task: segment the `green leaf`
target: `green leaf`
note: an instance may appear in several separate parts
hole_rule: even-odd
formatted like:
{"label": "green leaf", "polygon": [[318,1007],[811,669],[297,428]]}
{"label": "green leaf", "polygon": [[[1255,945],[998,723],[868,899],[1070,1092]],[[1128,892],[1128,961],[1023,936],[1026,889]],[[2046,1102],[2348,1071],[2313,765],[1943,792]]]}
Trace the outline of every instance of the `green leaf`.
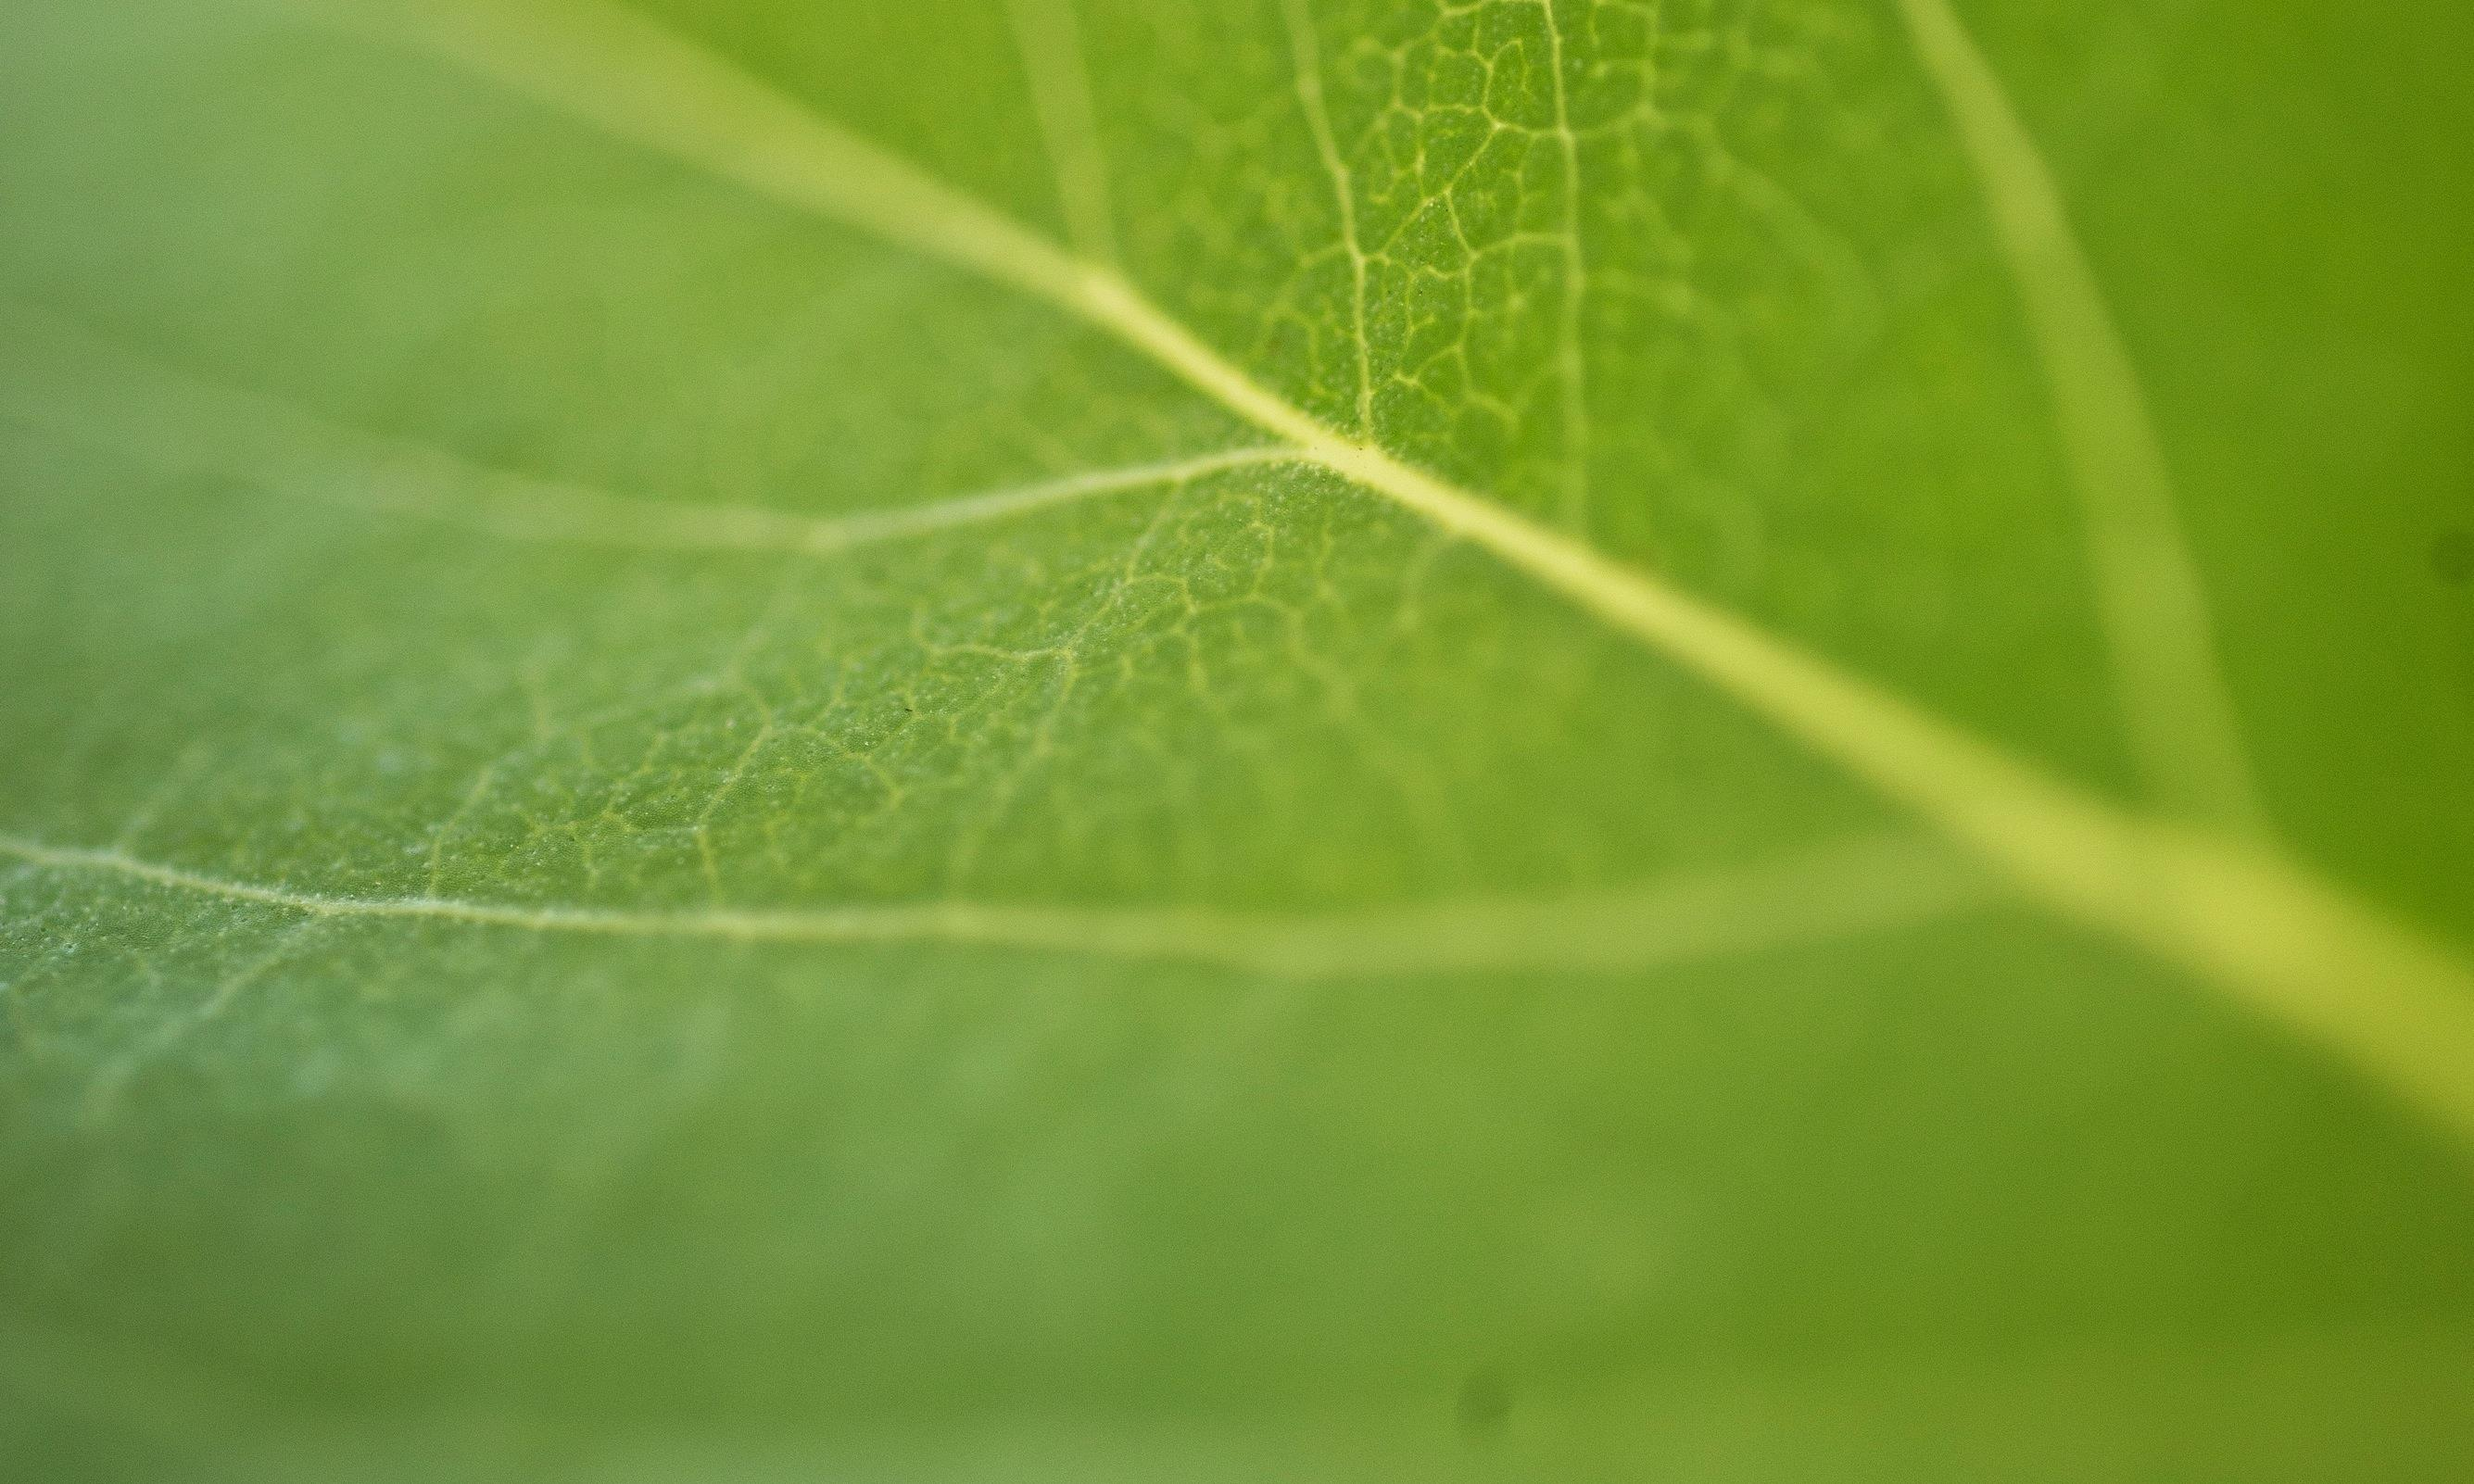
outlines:
{"label": "green leaf", "polygon": [[75,1478],[2441,1479],[2474,1445],[2474,787],[2473,440],[2472,20],[2396,0],[2004,8],[1970,0],[35,0],[0,58],[0,1472]]}

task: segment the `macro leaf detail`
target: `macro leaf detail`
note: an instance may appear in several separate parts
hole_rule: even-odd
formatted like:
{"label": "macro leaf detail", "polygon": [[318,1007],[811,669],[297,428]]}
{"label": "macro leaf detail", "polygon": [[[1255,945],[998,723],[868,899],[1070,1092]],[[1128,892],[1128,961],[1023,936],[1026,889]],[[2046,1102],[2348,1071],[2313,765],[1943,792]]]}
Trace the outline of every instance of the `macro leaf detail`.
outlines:
{"label": "macro leaf detail", "polygon": [[1934,1476],[1930,1437],[1975,1436],[1997,1472],[2065,1455],[2106,1478],[2268,1456],[2296,1478],[2372,1450],[2400,1477],[2442,1476],[2474,1294],[2474,914],[2455,885],[2474,856],[2474,617],[2413,560],[2463,522],[2463,164],[2446,152],[2474,24],[2411,19],[2377,59],[2322,64],[2327,17],[2118,6],[2042,25],[1951,0],[773,4],[761,0],[137,0],[35,7],[0,75],[0,1447],[68,1476],[402,1474],[636,1477],[815,1470],[1404,1477],[1625,1475],[1698,1446],[1712,1476]]}

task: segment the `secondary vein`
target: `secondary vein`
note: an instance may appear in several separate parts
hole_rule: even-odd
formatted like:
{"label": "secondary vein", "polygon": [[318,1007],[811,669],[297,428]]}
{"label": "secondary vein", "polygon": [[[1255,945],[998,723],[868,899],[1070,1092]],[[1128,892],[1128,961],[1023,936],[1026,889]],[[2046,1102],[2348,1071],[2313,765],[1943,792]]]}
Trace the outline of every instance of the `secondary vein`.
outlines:
{"label": "secondary vein", "polygon": [[321,503],[479,530],[508,539],[667,550],[787,553],[818,557],[1032,515],[1053,508],[1146,489],[1182,485],[1229,470],[1306,462],[1288,444],[1242,447],[1093,470],[839,515],[808,515],[783,510],[646,499],[478,465],[435,445],[342,427],[273,395],[232,388],[157,363],[43,316],[0,303],[16,359],[0,375],[0,410],[77,433],[103,427],[113,444],[185,465],[204,459],[235,466]]}
{"label": "secondary vein", "polygon": [[694,908],[667,911],[485,902],[430,895],[400,897],[339,896],[212,875],[107,849],[65,847],[0,833],[0,854],[46,871],[104,874],[177,891],[325,919],[413,920],[584,937],[711,940],[745,944],[868,945],[928,942],[1138,961],[1176,962],[1298,980],[1498,971],[1619,972],[1824,941],[1947,917],[1984,901],[1982,878],[1942,852],[1896,839],[1861,839],[1752,868],[1684,874],[1636,886],[1555,899],[1480,898],[1348,914],[1307,916],[1172,907],[1092,908],[956,901],[772,909]]}
{"label": "secondary vein", "polygon": [[2176,515],[2171,478],[2134,367],[2074,230],[2051,173],[1985,59],[1946,0],[1900,0],[1917,52],[1942,96],[1986,199],[2003,253],[2025,308],[2088,529],[2101,617],[2122,681],[2133,751],[2149,784],[2172,806],[2217,826],[2265,831],[2266,816],[2242,741],[2236,706],[2218,660],[2204,589]]}
{"label": "secondary vein", "polygon": [[1007,0],[1007,10],[1023,56],[1043,139],[1051,157],[1071,240],[1085,258],[1114,264],[1118,257],[1107,180],[1108,173],[1086,70],[1083,64],[1074,0]]}
{"label": "secondary vein", "polygon": [[1552,85],[1554,123],[1562,168],[1563,253],[1565,283],[1560,311],[1558,360],[1564,396],[1564,523],[1568,530],[1587,531],[1590,461],[1589,395],[1582,334],[1589,271],[1583,234],[1581,158],[1578,136],[1571,122],[1564,40],[1555,11],[1556,0],[1537,0],[1548,43],[1547,64]]}
{"label": "secondary vein", "polygon": [[1356,412],[1358,436],[1370,441],[1376,436],[1371,346],[1368,314],[1370,262],[1357,224],[1354,175],[1340,146],[1328,111],[1313,18],[1303,0],[1282,0],[1282,19],[1290,39],[1295,85],[1301,109],[1333,189],[1341,240],[1351,269],[1350,305],[1356,366]]}

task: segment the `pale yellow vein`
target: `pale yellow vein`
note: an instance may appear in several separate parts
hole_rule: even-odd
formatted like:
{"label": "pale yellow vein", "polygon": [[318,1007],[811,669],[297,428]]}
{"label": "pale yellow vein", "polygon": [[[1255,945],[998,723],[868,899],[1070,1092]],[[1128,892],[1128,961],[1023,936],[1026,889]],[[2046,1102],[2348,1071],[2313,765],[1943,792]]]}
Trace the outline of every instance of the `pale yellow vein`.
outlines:
{"label": "pale yellow vein", "polygon": [[2199,820],[2244,830],[2265,829],[2266,818],[2241,738],[2238,711],[2219,661],[2203,587],[2176,514],[2171,477],[2133,364],[2072,225],[2054,178],[1995,73],[1946,0],[1900,0],[1908,29],[1981,185],[2002,251],[2025,304],[2089,535],[2101,617],[2122,683],[2132,746],[2147,779],[2168,804]]}
{"label": "pale yellow vein", "polygon": [[1134,961],[1181,963],[1291,979],[1395,977],[1490,971],[1626,972],[1815,943],[1936,920],[1984,904],[1984,879],[1944,852],[1908,841],[1868,838],[1757,867],[1679,874],[1631,887],[1550,899],[1478,898],[1348,914],[1302,916],[1171,907],[1082,907],[955,901],[781,909],[687,908],[669,911],[480,902],[428,895],[400,898],[337,896],[223,877],[137,858],[117,849],[81,849],[0,834],[0,853],[46,871],[103,874],[178,891],[322,919],[410,920],[584,937],[707,940],[749,944],[867,945],[931,943]]}
{"label": "pale yellow vein", "polygon": [[2474,978],[2456,955],[2276,852],[2142,818],[2047,775],[1820,658],[1522,515],[1325,428],[1219,355],[1111,270],[1082,261],[635,15],[591,0],[523,6],[457,4],[394,12],[390,33],[577,119],[755,190],[1037,296],[1114,335],[1242,417],[1295,443],[1302,454],[1490,551],[1614,629],[1665,655],[1971,850],[2050,912],[2183,967],[2251,1012],[2328,1050],[2474,1145]]}

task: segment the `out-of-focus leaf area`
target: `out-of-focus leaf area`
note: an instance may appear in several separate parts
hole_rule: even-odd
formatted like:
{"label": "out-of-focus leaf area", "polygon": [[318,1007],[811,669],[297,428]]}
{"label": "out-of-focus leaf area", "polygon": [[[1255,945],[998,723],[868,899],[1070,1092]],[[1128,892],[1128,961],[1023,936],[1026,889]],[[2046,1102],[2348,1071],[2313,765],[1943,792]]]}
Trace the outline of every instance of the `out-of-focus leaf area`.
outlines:
{"label": "out-of-focus leaf area", "polygon": [[2442,1481],[2474,1442],[2474,12],[2400,0],[14,0],[0,27],[0,1475],[35,1482],[939,1480]]}

